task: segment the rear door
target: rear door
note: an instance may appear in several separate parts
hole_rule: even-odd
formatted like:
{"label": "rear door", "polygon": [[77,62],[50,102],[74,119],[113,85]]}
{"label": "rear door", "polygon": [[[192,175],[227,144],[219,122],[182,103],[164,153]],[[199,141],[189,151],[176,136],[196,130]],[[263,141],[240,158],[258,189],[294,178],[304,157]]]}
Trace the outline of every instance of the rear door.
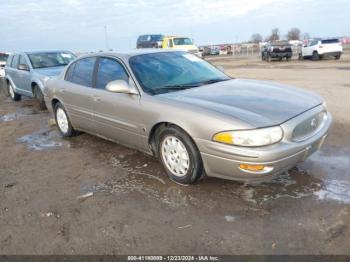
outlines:
{"label": "rear door", "polygon": [[94,97],[93,107],[95,124],[94,132],[100,135],[114,140],[126,145],[138,147],[141,141],[140,137],[142,128],[138,121],[140,118],[140,95],[121,93],[115,93],[107,91],[105,88],[108,83],[115,80],[123,80],[127,82],[132,82],[127,71],[121,61],[114,58],[104,57],[100,57],[97,62],[96,77],[93,97]]}
{"label": "rear door", "polygon": [[93,130],[94,125],[93,120],[93,104],[93,78],[95,67],[96,57],[89,57],[78,60],[69,66],[65,76],[65,80],[62,85],[57,91],[59,93],[58,95],[63,103],[63,105],[68,112],[71,121],[74,127],[89,131]]}

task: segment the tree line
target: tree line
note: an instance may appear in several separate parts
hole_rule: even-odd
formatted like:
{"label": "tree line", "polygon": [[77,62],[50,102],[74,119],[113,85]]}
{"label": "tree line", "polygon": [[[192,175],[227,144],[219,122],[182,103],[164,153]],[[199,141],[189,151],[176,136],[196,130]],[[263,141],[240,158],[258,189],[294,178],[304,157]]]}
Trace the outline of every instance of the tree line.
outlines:
{"label": "tree line", "polygon": [[[307,33],[303,33],[301,36],[301,32],[299,28],[294,27],[289,30],[286,36],[287,40],[294,40],[309,39],[310,37],[311,36]],[[281,35],[279,30],[278,28],[274,28],[271,30],[271,34],[264,39],[265,42],[272,41],[276,41],[281,39]],[[252,35],[251,38],[250,42],[257,43],[261,42],[263,41],[263,37],[261,34],[257,33],[256,33]]]}

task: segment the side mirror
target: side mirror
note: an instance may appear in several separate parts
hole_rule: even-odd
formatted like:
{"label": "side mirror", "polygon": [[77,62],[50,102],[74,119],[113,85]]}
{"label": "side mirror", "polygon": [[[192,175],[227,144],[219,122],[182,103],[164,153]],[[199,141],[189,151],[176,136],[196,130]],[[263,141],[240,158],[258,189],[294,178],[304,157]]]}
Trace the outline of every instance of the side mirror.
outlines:
{"label": "side mirror", "polygon": [[117,93],[137,94],[139,93],[131,87],[126,81],[122,80],[116,80],[109,82],[106,86],[106,90],[110,92]]}
{"label": "side mirror", "polygon": [[216,68],[220,70],[221,72],[225,72],[225,71],[224,67],[223,67],[219,65],[220,66],[216,66]]}
{"label": "side mirror", "polygon": [[19,64],[18,66],[18,70],[29,71],[29,69],[27,65],[25,64]]}

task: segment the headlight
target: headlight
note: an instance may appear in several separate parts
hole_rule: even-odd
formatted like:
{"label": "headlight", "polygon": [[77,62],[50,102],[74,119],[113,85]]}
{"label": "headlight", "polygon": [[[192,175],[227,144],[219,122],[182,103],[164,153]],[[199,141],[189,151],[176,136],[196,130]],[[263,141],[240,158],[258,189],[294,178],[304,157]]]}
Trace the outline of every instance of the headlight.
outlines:
{"label": "headlight", "polygon": [[213,138],[214,141],[233,145],[251,147],[264,146],[273,144],[279,142],[283,136],[283,132],[281,127],[278,126],[274,127],[265,128],[250,130],[230,131],[217,133]]}

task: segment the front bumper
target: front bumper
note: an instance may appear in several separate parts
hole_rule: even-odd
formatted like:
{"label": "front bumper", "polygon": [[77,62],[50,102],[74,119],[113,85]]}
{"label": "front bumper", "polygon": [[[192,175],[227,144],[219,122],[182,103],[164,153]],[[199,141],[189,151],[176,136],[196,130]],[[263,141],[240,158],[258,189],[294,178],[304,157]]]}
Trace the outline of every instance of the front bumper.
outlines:
{"label": "front bumper", "polygon": [[[326,121],[321,129],[317,133],[305,140],[300,142],[294,142],[288,139],[288,132],[285,132],[285,138],[280,142],[276,144],[264,147],[256,148],[249,148],[233,146],[205,140],[198,139],[196,142],[201,154],[206,174],[209,176],[246,182],[256,182],[270,180],[275,176],[290,169],[299,163],[303,161],[322,146],[327,136],[332,120],[331,115],[327,112],[328,116]],[[296,123],[319,110],[319,106],[281,125],[285,131]],[[249,171],[240,169],[239,164],[258,165],[263,165],[270,168],[263,171]]]}
{"label": "front bumper", "polygon": [[269,54],[271,58],[281,58],[288,57],[292,57],[292,53],[290,52],[282,52],[280,53],[271,53]]}

